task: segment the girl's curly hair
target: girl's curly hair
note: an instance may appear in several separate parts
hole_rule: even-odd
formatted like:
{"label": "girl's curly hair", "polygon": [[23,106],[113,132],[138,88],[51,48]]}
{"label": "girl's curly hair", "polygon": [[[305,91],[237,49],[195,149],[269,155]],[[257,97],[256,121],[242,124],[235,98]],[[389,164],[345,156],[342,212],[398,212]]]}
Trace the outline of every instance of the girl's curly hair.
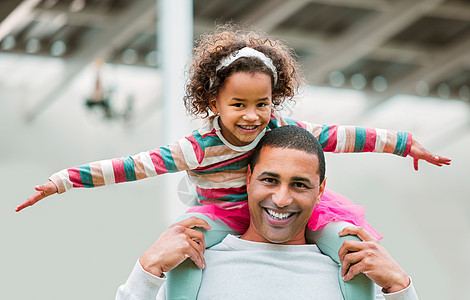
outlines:
{"label": "girl's curly hair", "polygon": [[[202,35],[196,40],[192,58],[189,69],[189,77],[184,98],[185,107],[190,115],[196,116],[207,117],[210,111],[209,104],[216,97],[218,92],[224,85],[227,78],[235,72],[246,72],[250,73],[261,72],[271,76],[272,87],[272,101],[275,108],[281,105],[285,100],[292,101],[295,93],[304,82],[302,70],[294,50],[281,41],[270,38],[267,34],[251,29],[242,29],[230,23],[219,26],[211,33]],[[263,53],[272,60],[277,72],[277,82],[274,86],[272,70],[256,57],[241,57],[228,66],[223,68],[216,72],[217,67],[223,59],[232,53],[245,47],[250,47]]]}

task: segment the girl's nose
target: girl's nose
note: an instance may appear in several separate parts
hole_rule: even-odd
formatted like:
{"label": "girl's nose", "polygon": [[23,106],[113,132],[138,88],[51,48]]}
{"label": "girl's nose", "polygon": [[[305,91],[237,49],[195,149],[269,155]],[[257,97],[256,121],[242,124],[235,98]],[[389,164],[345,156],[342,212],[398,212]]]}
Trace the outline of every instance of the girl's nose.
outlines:
{"label": "girl's nose", "polygon": [[248,121],[255,121],[259,119],[259,116],[255,113],[257,112],[251,111],[249,112],[247,112],[243,117],[242,116],[243,120]]}

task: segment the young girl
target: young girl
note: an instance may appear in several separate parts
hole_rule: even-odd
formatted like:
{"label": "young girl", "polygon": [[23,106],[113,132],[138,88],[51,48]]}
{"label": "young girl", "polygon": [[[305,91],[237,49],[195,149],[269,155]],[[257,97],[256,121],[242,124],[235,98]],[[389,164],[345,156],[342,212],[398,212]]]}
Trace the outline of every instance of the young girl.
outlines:
{"label": "young girl", "polygon": [[[136,180],[171,172],[186,171],[195,184],[200,206],[191,207],[183,218],[194,215],[208,221],[212,229],[204,233],[207,247],[220,241],[229,233],[244,233],[249,224],[245,178],[251,151],[267,130],[287,124],[300,126],[312,132],[318,139],[326,152],[372,152],[391,153],[402,156],[412,155],[417,169],[417,160],[422,159],[439,166],[450,163],[450,159],[432,155],[407,133],[359,127],[317,125],[280,117],[276,111],[286,99],[291,101],[303,79],[300,67],[291,48],[279,41],[271,39],[264,34],[251,31],[236,30],[228,26],[222,26],[212,34],[201,36],[196,43],[184,99],[187,110],[193,115],[205,118],[204,124],[190,135],[173,144],[124,158],[99,161],[63,170],[52,175],[47,183],[34,188],[38,191],[26,201],[18,206],[16,212],[52,194],[61,193],[76,187],[93,187]],[[316,242],[321,250],[338,263],[337,253],[342,242],[336,241],[338,230],[329,231],[325,225],[334,221],[344,221],[363,227],[377,238],[382,238],[364,219],[364,208],[355,205],[349,200],[331,191],[325,191],[320,204],[315,208],[308,226],[311,231],[309,242]],[[188,259],[183,265],[168,273],[168,299],[196,299],[202,272]],[[372,299],[375,295],[369,280],[363,275],[345,283],[339,280],[343,294],[347,299]],[[274,218],[285,218],[274,214]],[[367,292],[364,286],[370,286]]]}

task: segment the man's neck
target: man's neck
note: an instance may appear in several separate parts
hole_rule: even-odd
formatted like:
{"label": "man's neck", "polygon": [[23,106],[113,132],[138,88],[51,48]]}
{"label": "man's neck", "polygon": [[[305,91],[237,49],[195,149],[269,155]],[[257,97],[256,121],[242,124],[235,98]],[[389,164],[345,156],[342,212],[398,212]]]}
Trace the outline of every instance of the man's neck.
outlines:
{"label": "man's neck", "polygon": [[247,230],[240,238],[249,241],[264,243],[280,244],[291,245],[302,245],[306,244],[305,234],[305,230],[304,230],[290,239],[286,241],[282,241],[276,242],[278,241],[269,240],[265,237],[261,235],[255,227],[251,224]]}

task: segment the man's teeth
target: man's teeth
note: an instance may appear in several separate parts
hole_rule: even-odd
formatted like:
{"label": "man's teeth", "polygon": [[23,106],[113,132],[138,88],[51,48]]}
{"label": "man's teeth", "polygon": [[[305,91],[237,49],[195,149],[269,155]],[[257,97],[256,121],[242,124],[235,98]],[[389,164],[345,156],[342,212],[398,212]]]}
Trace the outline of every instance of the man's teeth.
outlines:
{"label": "man's teeth", "polygon": [[282,220],[290,217],[293,213],[278,213],[272,210],[268,209],[267,210],[268,214],[274,218],[280,220]]}
{"label": "man's teeth", "polygon": [[256,128],[257,126],[256,125],[252,126],[239,125],[239,127],[240,127],[244,129],[251,130]]}

